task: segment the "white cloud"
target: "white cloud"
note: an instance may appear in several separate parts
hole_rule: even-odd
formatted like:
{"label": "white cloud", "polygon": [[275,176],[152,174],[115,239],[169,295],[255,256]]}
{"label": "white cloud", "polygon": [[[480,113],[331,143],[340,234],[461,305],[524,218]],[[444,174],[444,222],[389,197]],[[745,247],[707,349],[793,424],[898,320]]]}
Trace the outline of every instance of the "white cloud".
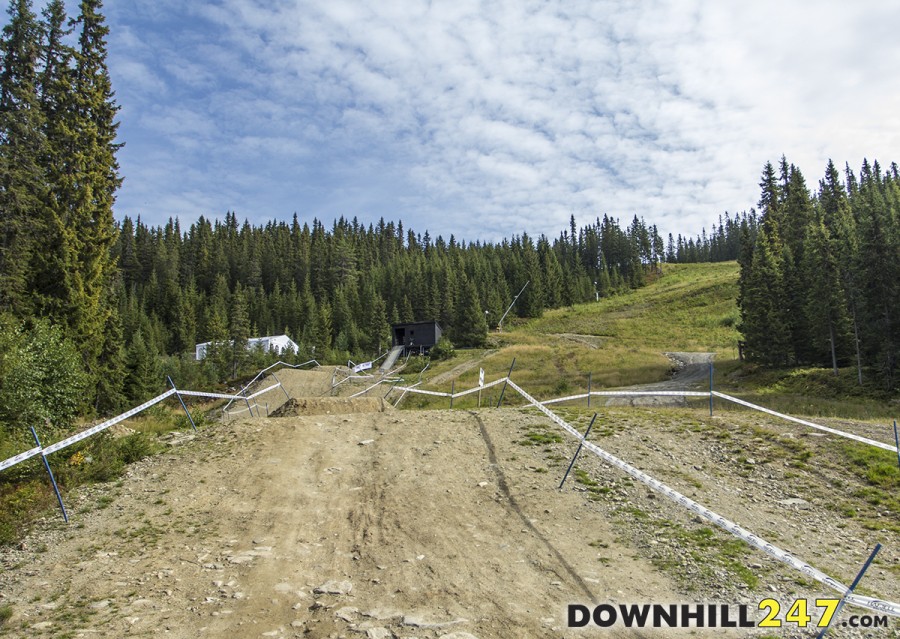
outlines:
{"label": "white cloud", "polygon": [[[185,208],[217,216],[230,209],[252,218],[310,212],[329,220],[338,215],[402,218],[407,225],[437,235],[493,239],[519,232],[558,234],[572,213],[584,223],[605,213],[627,220],[637,213],[666,231],[694,233],[726,211],[746,210],[756,202],[761,165],[785,153],[815,185],[829,157],[857,166],[864,155],[883,157],[900,147],[900,124],[892,75],[900,60],[900,10],[887,3],[785,0],[735,4],[706,0],[459,2],[329,0],[303,1],[220,0],[216,3],[167,4],[165,13],[144,0],[130,0],[111,13],[111,60],[117,92],[130,102],[123,111],[123,170],[128,178],[118,206],[124,212],[137,205],[143,192],[167,193],[158,203],[173,207],[184,193]],[[191,178],[154,182],[174,173]],[[161,220],[177,211],[158,209]],[[153,163],[171,165],[168,174]],[[178,171],[188,161],[192,171]]]}

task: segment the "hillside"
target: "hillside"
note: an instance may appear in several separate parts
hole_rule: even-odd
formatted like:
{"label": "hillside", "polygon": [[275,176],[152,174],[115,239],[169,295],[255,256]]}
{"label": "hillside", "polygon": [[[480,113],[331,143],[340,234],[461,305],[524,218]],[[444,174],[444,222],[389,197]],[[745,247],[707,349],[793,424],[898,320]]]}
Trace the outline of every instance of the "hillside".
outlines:
{"label": "hillside", "polygon": [[[0,611],[9,618],[0,627],[11,636],[166,636],[475,638],[584,636],[565,628],[566,604],[576,602],[713,602],[746,605],[758,620],[757,602],[769,597],[787,608],[794,599],[834,596],[827,588],[790,569],[585,452],[561,492],[556,488],[574,450],[574,441],[534,409],[518,409],[522,398],[509,391],[502,410],[493,410],[500,387],[489,389],[479,412],[475,394],[448,410],[392,410],[379,396],[349,399],[362,386],[340,388],[342,397],[330,397],[331,369],[277,372],[293,400],[277,389],[260,398],[271,415],[207,421],[199,431],[159,437],[167,452],[131,465],[122,480],[65,491],[73,523],[48,510],[22,544],[0,548]],[[555,410],[582,431],[596,409],[600,414],[590,442],[841,581],[849,581],[876,542],[884,546],[860,592],[898,600],[898,480],[895,455],[755,413],[728,411],[719,403],[712,418],[704,407],[585,407],[582,401]],[[775,376],[753,372],[727,359],[734,333],[734,264],[668,267],[661,278],[634,294],[548,313],[504,332],[489,351],[468,351],[423,373],[427,387],[474,386],[480,365],[488,369],[488,379],[505,374],[513,356],[518,360],[512,376],[528,390],[544,397],[583,389],[590,370],[595,384],[658,383],[669,378],[671,347],[717,355],[721,378],[757,379],[755,392],[777,400]],[[887,443],[891,440],[881,424],[830,420],[829,425]],[[746,632],[687,630],[685,636],[774,636],[762,629]],[[447,408],[446,403],[410,396],[402,407]],[[881,636],[837,627],[834,637],[898,636],[893,627]],[[704,385],[704,376],[680,375],[670,382]],[[779,637],[809,636],[788,623]],[[608,636],[645,636],[617,627]],[[54,458],[56,467],[75,461]]]}
{"label": "hillside", "polygon": [[[504,376],[515,357],[514,377],[540,397],[548,398],[586,390],[590,372],[593,390],[659,382],[669,379],[676,367],[666,352],[695,352],[714,353],[715,388],[782,411],[813,416],[839,417],[887,422],[897,417],[897,400],[871,385],[857,386],[855,370],[842,369],[836,379],[829,369],[765,369],[738,361],[739,319],[737,300],[739,268],[736,262],[697,264],[662,264],[661,274],[643,288],[593,302],[545,312],[540,319],[511,321],[502,333],[491,333],[492,348],[487,350],[460,350],[452,360],[432,364],[423,377],[427,387],[447,391],[454,380],[458,389],[477,385],[479,366],[485,369],[487,379]],[[438,406],[438,402],[416,398],[411,403],[419,407]]]}
{"label": "hillside", "polygon": [[570,390],[586,388],[588,372],[595,387],[614,387],[661,381],[670,375],[674,363],[663,354],[667,351],[695,351],[716,352],[718,360],[736,360],[738,334],[735,328],[738,317],[736,298],[738,267],[734,262],[709,264],[662,264],[662,275],[641,289],[593,302],[547,311],[540,318],[532,320],[514,320],[505,325],[504,332],[490,334],[494,348],[484,352],[463,350],[452,360],[432,365],[427,372],[427,379],[435,379],[446,390],[453,379],[466,388],[477,383],[478,367],[483,367],[488,378],[503,376],[516,358],[515,376],[540,396],[557,396]]}

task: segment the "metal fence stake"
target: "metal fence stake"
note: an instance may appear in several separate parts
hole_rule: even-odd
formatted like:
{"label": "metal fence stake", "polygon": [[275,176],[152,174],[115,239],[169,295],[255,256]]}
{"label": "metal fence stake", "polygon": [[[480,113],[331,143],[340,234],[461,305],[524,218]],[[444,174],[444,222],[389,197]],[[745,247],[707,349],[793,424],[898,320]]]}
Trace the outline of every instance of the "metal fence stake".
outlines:
{"label": "metal fence stake", "polygon": [[173,381],[170,376],[166,376],[169,383],[175,391],[175,394],[188,418],[191,425],[194,431],[197,431],[197,429],[193,419],[182,397],[178,391]]}
{"label": "metal fence stake", "polygon": [[502,389],[500,395],[496,408],[499,408],[502,402],[504,394],[508,384],[509,379],[516,362],[516,357],[512,361],[512,362]]}
{"label": "metal fence stake", "polygon": [[893,426],[894,426],[895,442],[897,447],[898,463],[898,467],[900,467],[900,435],[898,435],[898,429],[897,422],[895,419]]}
{"label": "metal fence stake", "polygon": [[[56,481],[46,457],[41,450],[41,457],[45,468],[51,480],[52,486],[56,495],[64,520],[67,524],[69,521],[68,516]],[[30,429],[36,444],[39,448],[43,447],[33,426]]]}
{"label": "metal fence stake", "polygon": [[272,376],[279,385],[285,394],[286,395],[286,399],[291,399],[289,394],[280,381],[275,375],[273,372]]}
{"label": "metal fence stake", "polygon": [[592,377],[592,370],[588,375],[587,405],[588,409],[591,405],[591,399]]}
{"label": "metal fence stake", "polygon": [[559,485],[558,490],[562,490],[563,486],[575,463],[590,432],[597,417],[597,413],[595,413],[586,431],[582,438],[566,472]]}
{"label": "metal fence stake", "polygon": [[816,639],[823,639],[840,612],[845,603],[847,596],[851,595],[868,569],[881,548],[881,544],[877,542],[875,547],[858,574],[847,592],[844,594],[839,603],[827,626],[821,630]]}

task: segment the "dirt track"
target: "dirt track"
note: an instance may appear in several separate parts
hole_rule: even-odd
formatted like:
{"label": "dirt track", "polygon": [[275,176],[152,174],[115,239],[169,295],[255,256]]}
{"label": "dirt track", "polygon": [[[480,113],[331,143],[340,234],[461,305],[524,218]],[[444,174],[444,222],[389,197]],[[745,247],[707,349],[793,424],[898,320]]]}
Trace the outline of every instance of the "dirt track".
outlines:
{"label": "dirt track", "polygon": [[[616,557],[614,565],[600,564],[584,536],[612,539],[613,533],[599,512],[585,512],[580,494],[556,494],[551,481],[511,458],[523,453],[510,439],[515,414],[497,412],[480,418],[467,413],[434,413],[427,420],[405,413],[291,418],[241,422],[215,428],[171,454],[140,463],[117,491],[113,506],[97,510],[97,493],[78,501],[73,526],[53,525],[48,538],[19,557],[28,567],[3,578],[4,599],[16,602],[11,636],[55,636],[73,626],[86,636],[153,636],[163,631],[170,637],[342,636],[352,629],[388,628],[399,636],[437,637],[461,630],[479,637],[555,636],[568,602],[671,599],[677,592],[669,581],[631,553]],[[315,589],[330,583],[324,590],[349,590],[344,594],[315,594]],[[624,583],[621,574],[635,575]]]}
{"label": "dirt track", "polygon": [[[68,498],[73,523],[66,527],[53,513],[21,549],[0,552],[0,603],[11,602],[15,614],[4,628],[12,637],[405,637],[461,639],[515,637],[748,636],[748,632],[704,631],[566,630],[565,610],[568,603],[722,602],[754,604],[766,596],[788,603],[798,596],[834,596],[831,591],[803,579],[758,552],[738,550],[738,561],[760,579],[749,589],[729,565],[717,563],[730,538],[715,530],[709,546],[694,543],[705,528],[679,508],[586,456],[578,464],[596,486],[571,477],[563,493],[555,489],[574,447],[544,417],[513,409],[322,415],[236,421],[213,426],[158,457],[136,464],[120,484],[94,488]],[[886,546],[866,580],[866,589],[896,601],[900,596],[897,514],[861,502],[853,519],[840,519],[841,497],[860,488],[834,453],[831,437],[811,436],[801,427],[771,428],[759,419],[733,415],[708,419],[696,410],[606,409],[592,439],[675,488],[849,582],[876,539]],[[889,631],[832,631],[831,637],[898,637],[894,620]],[[794,465],[798,445],[817,463]],[[283,376],[297,388],[309,382],[309,376]],[[883,518],[885,529],[873,532],[862,524]],[[796,630],[778,636],[812,636]],[[526,447],[533,435],[542,443]]]}
{"label": "dirt track", "polygon": [[[663,390],[698,390],[702,385],[704,390],[708,390],[708,383],[709,365],[713,360],[715,353],[670,352],[665,354],[673,363],[675,371],[670,379],[662,382],[632,386],[616,390],[642,391]],[[614,397],[607,399],[606,406],[685,406],[685,398],[660,396],[648,396],[646,397]]]}

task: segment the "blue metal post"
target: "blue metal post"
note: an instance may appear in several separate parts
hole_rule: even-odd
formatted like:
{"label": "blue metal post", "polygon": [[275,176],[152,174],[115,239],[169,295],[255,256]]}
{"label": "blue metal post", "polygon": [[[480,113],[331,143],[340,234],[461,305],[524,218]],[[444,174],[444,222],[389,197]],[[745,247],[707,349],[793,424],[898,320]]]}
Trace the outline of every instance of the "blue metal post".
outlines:
{"label": "blue metal post", "polygon": [[167,376],[167,380],[175,391],[175,393],[185,412],[194,431],[198,430],[197,429],[193,419],[183,399],[177,389],[173,381],[170,376]]}
{"label": "blue metal post", "polygon": [[[41,457],[46,470],[50,478],[54,490],[63,516],[66,523],[69,521],[65,507],[58,486],[47,459],[42,450]],[[35,427],[30,427],[32,434],[37,446],[42,448],[42,445],[34,428]]]}
{"label": "blue metal post", "polygon": [[516,361],[516,358],[514,358],[511,365],[503,387],[499,398],[498,403],[496,408],[499,408],[502,402],[503,397],[512,371]]}
{"label": "blue metal post", "polygon": [[285,394],[287,399],[290,399],[290,396],[279,380],[275,375],[273,372],[272,376],[282,389]]}
{"label": "blue metal post", "polygon": [[898,467],[900,467],[900,436],[898,436],[898,429],[897,422],[898,421],[894,420],[894,427],[895,441],[897,449],[898,461]]}
{"label": "blue metal post", "polygon": [[856,577],[849,589],[844,595],[838,605],[827,626],[821,630],[816,639],[823,639],[832,624],[837,617],[846,600],[846,597],[852,594],[881,548],[881,544],[877,543],[869,557]]}
{"label": "blue metal post", "polygon": [[584,442],[589,434],[598,414],[595,413],[576,451],[566,472],[559,485],[558,489],[561,490],[577,459],[582,449]]}

